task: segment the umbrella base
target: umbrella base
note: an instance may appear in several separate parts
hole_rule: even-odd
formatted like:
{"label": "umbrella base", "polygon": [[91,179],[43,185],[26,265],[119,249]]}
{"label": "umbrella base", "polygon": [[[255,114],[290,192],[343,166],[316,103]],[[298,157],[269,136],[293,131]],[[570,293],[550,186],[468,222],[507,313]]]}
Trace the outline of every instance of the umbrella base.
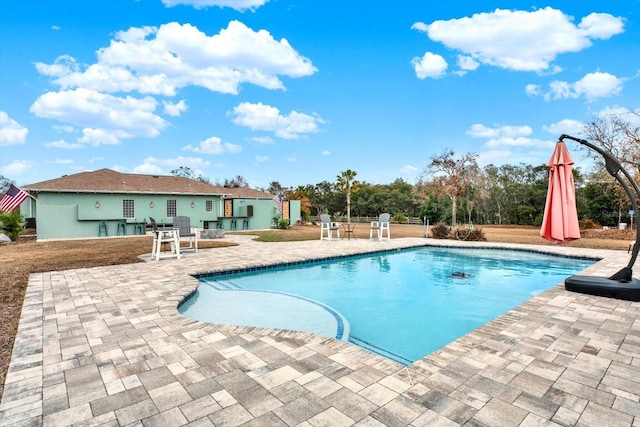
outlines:
{"label": "umbrella base", "polygon": [[574,275],[565,280],[565,289],[576,292],[593,295],[632,301],[640,301],[640,280],[636,279],[632,279],[629,281],[620,281],[609,278],[589,276]]}

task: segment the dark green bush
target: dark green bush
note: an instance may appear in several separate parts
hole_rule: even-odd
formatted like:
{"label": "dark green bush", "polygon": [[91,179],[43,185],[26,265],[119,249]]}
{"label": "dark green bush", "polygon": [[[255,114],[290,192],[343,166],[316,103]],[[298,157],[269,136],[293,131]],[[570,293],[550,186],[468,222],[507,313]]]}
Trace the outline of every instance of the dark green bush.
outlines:
{"label": "dark green bush", "polygon": [[407,223],[408,221],[408,219],[406,215],[402,213],[395,213],[397,214],[393,215],[393,221],[397,223]]}
{"label": "dark green bush", "polygon": [[288,229],[289,227],[289,220],[285,219],[280,219],[277,224],[278,224],[278,229]]}

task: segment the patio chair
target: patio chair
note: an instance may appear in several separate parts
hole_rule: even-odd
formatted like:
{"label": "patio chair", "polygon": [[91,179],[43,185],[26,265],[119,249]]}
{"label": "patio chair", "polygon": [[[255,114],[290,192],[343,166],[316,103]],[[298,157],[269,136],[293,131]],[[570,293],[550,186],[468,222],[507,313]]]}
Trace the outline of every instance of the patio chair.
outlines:
{"label": "patio chair", "polygon": [[155,258],[157,262],[161,256],[161,245],[165,243],[170,243],[171,252],[169,256],[174,256],[181,259],[179,235],[178,230],[171,228],[164,229],[159,229],[157,223],[154,218],[150,217],[153,235],[152,258]]}
{"label": "patio chair", "polygon": [[384,236],[385,229],[387,234],[386,240],[390,240],[390,228],[389,224],[390,218],[390,213],[384,213],[379,216],[378,221],[372,221],[370,228],[370,238],[372,240],[374,231],[375,230],[377,234],[377,240],[381,241],[381,240],[385,239]]}
{"label": "patio chair", "polygon": [[189,247],[183,249],[191,249],[197,252],[198,248],[198,236],[196,227],[191,227],[190,222],[190,218],[187,216],[176,216],[173,221],[173,226],[178,229],[180,238],[189,237]]}
{"label": "patio chair", "polygon": [[[337,234],[338,240],[340,237],[339,224],[336,222],[332,222],[328,214],[320,214],[321,224],[321,240],[327,240],[332,241],[332,232],[335,230]],[[325,235],[325,230],[326,232],[326,238]]]}

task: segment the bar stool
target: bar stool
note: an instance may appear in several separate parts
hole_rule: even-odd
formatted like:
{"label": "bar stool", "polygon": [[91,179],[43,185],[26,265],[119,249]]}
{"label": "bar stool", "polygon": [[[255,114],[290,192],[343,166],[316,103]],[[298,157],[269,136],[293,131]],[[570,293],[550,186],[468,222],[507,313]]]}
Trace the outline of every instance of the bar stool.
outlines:
{"label": "bar stool", "polygon": [[134,226],[134,234],[138,234],[143,235],[144,233],[143,228],[143,224],[141,223],[136,223]]}
{"label": "bar stool", "polygon": [[231,223],[230,230],[237,230],[237,222],[234,218],[232,221],[231,219]]}
{"label": "bar stool", "polygon": [[99,237],[105,235],[103,236],[108,236],[106,221],[100,221],[99,226]]}
{"label": "bar stool", "polygon": [[122,220],[120,220],[117,225],[117,235],[126,235],[126,221]]}
{"label": "bar stool", "polygon": [[249,230],[249,219],[244,219],[243,222],[243,230]]}
{"label": "bar stool", "polygon": [[222,229],[220,230],[224,229],[224,225],[222,221],[220,221],[216,223],[216,229]]}

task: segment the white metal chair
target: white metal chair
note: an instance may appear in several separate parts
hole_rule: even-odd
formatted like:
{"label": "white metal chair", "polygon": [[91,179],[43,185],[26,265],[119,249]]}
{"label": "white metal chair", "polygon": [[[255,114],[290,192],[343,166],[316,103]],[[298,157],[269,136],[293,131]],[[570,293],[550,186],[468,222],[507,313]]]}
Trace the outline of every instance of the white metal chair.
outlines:
{"label": "white metal chair", "polygon": [[376,231],[378,240],[385,240],[384,233],[386,229],[386,240],[390,240],[390,213],[384,213],[379,216],[378,221],[371,222],[370,231],[370,239],[374,238],[373,237],[374,230]]}
{"label": "white metal chair", "polygon": [[[321,224],[321,240],[327,240],[332,241],[332,233],[335,229],[338,239],[340,238],[340,234],[339,225],[337,222],[332,222],[328,214],[320,214]],[[326,232],[326,238],[325,235],[325,230]]]}
{"label": "white metal chair", "polygon": [[190,218],[187,216],[176,216],[173,221],[173,226],[178,229],[180,238],[189,237],[189,247],[184,249],[192,249],[197,253],[198,247],[198,232],[195,227],[191,227],[190,222]]}

